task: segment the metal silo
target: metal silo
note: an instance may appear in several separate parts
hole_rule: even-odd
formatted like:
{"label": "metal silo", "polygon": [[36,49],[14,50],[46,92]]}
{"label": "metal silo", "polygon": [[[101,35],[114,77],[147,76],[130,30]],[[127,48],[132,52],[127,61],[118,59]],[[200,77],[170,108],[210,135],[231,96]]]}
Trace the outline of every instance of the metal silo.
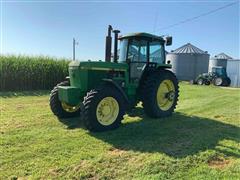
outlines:
{"label": "metal silo", "polygon": [[208,72],[209,58],[209,54],[205,51],[202,50],[192,45],[193,44],[188,43],[175,50],[168,53],[167,56],[166,61],[172,64],[172,70],[176,75],[179,80],[194,80],[199,74],[206,73]]}
{"label": "metal silo", "polygon": [[229,56],[224,53],[219,53],[221,54],[216,55],[210,59],[209,64],[209,70],[207,71],[211,72],[212,71],[212,67],[220,66],[226,69],[227,67],[227,61],[233,58]]}
{"label": "metal silo", "polygon": [[231,83],[230,86],[235,87],[240,87],[240,59],[231,59],[227,61],[227,69],[226,67],[228,77],[231,79]]}

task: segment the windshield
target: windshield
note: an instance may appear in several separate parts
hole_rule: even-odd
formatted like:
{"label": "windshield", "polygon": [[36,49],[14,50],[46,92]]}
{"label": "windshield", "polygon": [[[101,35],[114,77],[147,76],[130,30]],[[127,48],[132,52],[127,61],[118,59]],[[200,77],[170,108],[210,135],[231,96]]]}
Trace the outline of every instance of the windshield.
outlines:
{"label": "windshield", "polygon": [[136,39],[132,40],[131,41],[129,44],[128,57],[126,57],[132,61],[130,62],[147,62],[147,41],[143,40],[134,40]]}
{"label": "windshield", "polygon": [[224,75],[225,73],[225,69],[223,68],[213,68],[213,73],[216,73],[218,75]]}
{"label": "windshield", "polygon": [[124,39],[120,41],[120,48],[119,57],[118,61],[121,62],[125,62],[126,60],[127,48],[128,44],[128,40],[126,39]]}
{"label": "windshield", "polygon": [[163,63],[165,62],[165,58],[164,45],[160,43],[162,42],[156,41],[148,42],[148,41],[140,39],[133,39],[127,40],[129,39],[124,39],[120,41],[120,49],[118,62],[126,62],[126,60],[130,60],[132,62],[138,62],[145,63],[149,60],[150,62],[159,63]]}

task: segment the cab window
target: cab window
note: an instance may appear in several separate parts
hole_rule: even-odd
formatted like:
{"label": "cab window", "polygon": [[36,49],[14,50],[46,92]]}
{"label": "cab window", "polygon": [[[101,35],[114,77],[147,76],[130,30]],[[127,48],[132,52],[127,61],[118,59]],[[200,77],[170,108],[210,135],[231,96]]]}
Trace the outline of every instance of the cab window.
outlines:
{"label": "cab window", "polygon": [[128,59],[132,62],[147,62],[147,41],[141,40],[132,40],[129,42]]}
{"label": "cab window", "polygon": [[151,42],[149,45],[149,61],[151,62],[160,63],[164,63],[164,49],[162,44],[159,43],[161,42]]}
{"label": "cab window", "polygon": [[126,57],[128,44],[128,39],[123,39],[125,40],[120,41],[120,49],[118,61],[121,62],[125,62],[126,61]]}
{"label": "cab window", "polygon": [[218,75],[224,75],[226,72],[225,68],[214,68],[212,69],[213,73],[216,73]]}

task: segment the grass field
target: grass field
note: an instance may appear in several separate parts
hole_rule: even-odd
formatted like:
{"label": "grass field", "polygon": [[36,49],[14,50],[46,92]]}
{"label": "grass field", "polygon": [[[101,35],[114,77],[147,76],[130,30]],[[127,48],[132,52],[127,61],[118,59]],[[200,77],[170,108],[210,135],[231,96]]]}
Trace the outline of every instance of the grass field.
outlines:
{"label": "grass field", "polygon": [[33,179],[39,178],[46,179],[70,179],[151,179],[240,179],[240,106],[240,90],[234,89],[201,86],[193,86],[182,83],[180,87],[180,100],[176,112],[172,117],[161,119],[151,119],[145,116],[141,107],[137,108],[131,116],[126,115],[122,125],[118,130],[101,133],[91,133],[82,127],[82,123],[74,119],[62,120],[61,124],[50,111],[48,104],[49,92],[45,91],[14,93],[0,93],[1,129],[1,170],[0,179],[14,178]]}

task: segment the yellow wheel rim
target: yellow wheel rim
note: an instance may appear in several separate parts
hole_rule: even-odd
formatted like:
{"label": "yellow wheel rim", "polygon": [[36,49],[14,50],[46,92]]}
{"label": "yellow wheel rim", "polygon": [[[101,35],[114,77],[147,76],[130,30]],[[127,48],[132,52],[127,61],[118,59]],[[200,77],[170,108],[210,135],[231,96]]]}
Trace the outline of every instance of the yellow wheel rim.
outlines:
{"label": "yellow wheel rim", "polygon": [[78,111],[80,107],[80,104],[75,106],[68,105],[67,103],[63,102],[61,102],[62,108],[67,112],[72,113]]}
{"label": "yellow wheel rim", "polygon": [[157,91],[157,103],[159,107],[161,110],[165,111],[169,110],[172,106],[174,102],[175,96],[175,88],[173,82],[170,80],[165,80],[161,82]]}
{"label": "yellow wheel rim", "polygon": [[99,103],[96,110],[96,116],[99,123],[105,126],[111,125],[117,118],[117,117],[119,113],[119,105],[116,99],[112,97],[104,97]]}

